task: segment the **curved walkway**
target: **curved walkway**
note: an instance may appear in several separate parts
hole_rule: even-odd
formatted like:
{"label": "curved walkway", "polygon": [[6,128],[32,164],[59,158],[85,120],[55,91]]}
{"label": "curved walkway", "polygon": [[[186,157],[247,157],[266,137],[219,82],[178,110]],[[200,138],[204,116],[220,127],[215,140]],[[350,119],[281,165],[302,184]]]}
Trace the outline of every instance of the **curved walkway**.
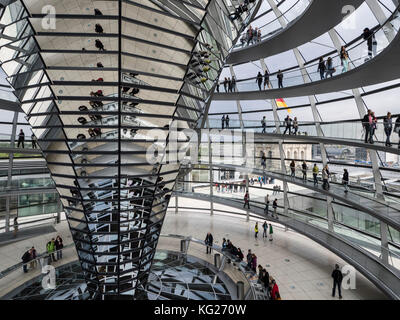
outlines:
{"label": "curved walkway", "polygon": [[[250,212],[255,214],[260,217],[269,221],[273,221],[288,227],[320,244],[343,259],[353,266],[392,299],[400,300],[400,274],[398,270],[390,266],[384,265],[381,260],[372,254],[354,245],[349,241],[314,225],[308,224],[298,220],[285,216],[279,212],[279,220],[264,215],[262,208],[258,208],[252,205]],[[214,196],[212,198],[213,202],[235,208],[243,210],[242,202]],[[209,195],[190,193],[179,193],[175,193],[180,197],[209,201],[212,199]]]}
{"label": "curved walkway", "polygon": [[[260,169],[252,168],[252,169],[240,166],[222,164],[213,164],[213,167],[228,169],[236,171],[259,175],[260,176],[266,175],[272,178],[307,188],[333,198],[351,206],[358,210],[362,211],[388,224],[397,230],[400,230],[400,209],[387,205],[376,200],[361,196],[352,192],[344,193],[344,188],[331,183],[329,190],[324,190],[321,184],[314,186],[313,182],[311,181],[304,182],[301,178],[292,178],[288,175],[275,172],[264,171]],[[202,162],[201,165],[208,165]]]}
{"label": "curved walkway", "polygon": [[[226,93],[214,93],[213,100],[218,101],[257,100],[287,98],[291,97],[308,96],[333,92],[344,91],[354,88],[363,87],[378,84],[397,79],[400,77],[400,61],[398,58],[400,54],[400,32],[398,32],[394,40],[378,55],[372,59],[353,69],[346,72],[327,79],[312,82],[279,89],[271,89],[263,91],[250,91]],[[240,81],[237,81],[238,85],[240,85]]]}
{"label": "curved walkway", "polygon": [[342,11],[345,6],[352,6],[357,9],[364,1],[362,0],[343,0],[327,1],[313,0],[306,11],[300,17],[293,21],[284,29],[273,37],[259,43],[255,45],[236,50],[231,53],[227,60],[227,64],[236,64],[245,63],[254,60],[271,56],[294,48],[302,45],[314,39],[328,31],[332,28],[340,23],[345,16]]}

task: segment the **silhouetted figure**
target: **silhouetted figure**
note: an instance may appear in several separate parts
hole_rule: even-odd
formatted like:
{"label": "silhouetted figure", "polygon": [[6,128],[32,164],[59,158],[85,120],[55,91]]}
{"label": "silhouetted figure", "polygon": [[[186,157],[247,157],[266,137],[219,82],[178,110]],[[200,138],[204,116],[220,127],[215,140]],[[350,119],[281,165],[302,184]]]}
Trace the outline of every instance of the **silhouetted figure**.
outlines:
{"label": "silhouetted figure", "polygon": [[17,148],[19,148],[22,143],[22,148],[24,148],[24,143],[25,135],[22,129],[21,129],[19,134],[18,137],[18,141]]}

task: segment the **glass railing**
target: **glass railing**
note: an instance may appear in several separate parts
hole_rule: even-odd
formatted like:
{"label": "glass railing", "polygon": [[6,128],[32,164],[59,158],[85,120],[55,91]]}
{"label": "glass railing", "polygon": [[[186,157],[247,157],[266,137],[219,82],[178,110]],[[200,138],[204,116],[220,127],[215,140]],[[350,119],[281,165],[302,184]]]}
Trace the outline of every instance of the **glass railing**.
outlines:
{"label": "glass railing", "polygon": [[[372,54],[368,52],[367,40],[365,40],[361,37],[356,39],[349,45],[346,48],[349,58],[348,63],[349,67],[348,70],[362,65],[373,57],[378,55],[389,46],[390,42],[386,38],[387,26],[391,25],[396,35],[400,27],[400,16],[398,7],[384,24],[374,31],[374,35],[377,41],[377,46],[373,48]],[[288,87],[302,85],[306,83],[318,81],[322,80],[328,76],[327,72],[322,77],[318,69],[319,62],[308,64],[303,68],[297,68],[289,71],[283,72],[283,87]],[[277,76],[277,72],[269,75],[269,85],[264,89],[264,78],[260,87],[256,77],[243,80],[236,80],[236,83],[233,89],[234,92],[247,92],[278,88],[279,86]],[[332,77],[347,71],[342,66],[342,62],[340,58],[340,54],[339,54],[332,57],[332,66],[331,70],[336,70],[332,73]]]}
{"label": "glass railing", "polygon": [[275,35],[283,29],[279,20],[282,19],[288,23],[287,27],[291,25],[291,23],[298,18],[303,14],[310,4],[310,0],[295,0],[291,6],[283,13],[278,17],[267,23],[260,26],[257,25],[257,22],[253,22],[252,28],[260,31],[260,35],[256,36],[248,36],[248,29],[243,33],[240,39],[240,44],[234,46],[233,50],[245,47],[254,45],[258,43],[269,39]]}
{"label": "glass railing", "polygon": [[[364,128],[362,120],[351,120],[353,121],[337,122],[319,122],[324,138],[331,138],[347,140],[352,140],[358,142],[365,142],[365,136],[366,132]],[[279,126],[281,134],[286,134],[290,138],[289,133],[294,134],[295,130],[292,121],[290,129],[286,130],[286,125],[284,121],[281,121],[277,123],[273,121],[265,121],[265,131],[260,121],[246,120],[242,123],[238,120],[230,120],[227,128],[226,121],[223,126],[221,118],[209,118],[210,128],[217,129],[240,129],[243,123],[244,130],[252,130],[256,133],[271,133],[276,134],[277,132],[276,124]],[[298,129],[296,133],[297,135],[308,136],[318,136],[316,126],[316,122],[308,121],[298,121]],[[386,141],[386,137],[383,120],[378,120],[372,142],[385,145]],[[390,140],[393,148],[397,148],[400,141],[398,133],[394,132],[396,125],[396,117],[392,119],[392,130]]]}

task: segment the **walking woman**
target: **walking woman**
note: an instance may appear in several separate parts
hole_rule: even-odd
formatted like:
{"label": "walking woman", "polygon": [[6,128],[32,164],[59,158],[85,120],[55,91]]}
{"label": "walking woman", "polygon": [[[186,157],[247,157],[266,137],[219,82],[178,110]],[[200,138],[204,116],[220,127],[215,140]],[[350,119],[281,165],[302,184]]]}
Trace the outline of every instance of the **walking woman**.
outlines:
{"label": "walking woman", "polygon": [[325,73],[326,69],[325,62],[322,56],[319,61],[318,70],[316,70],[320,72],[320,76],[321,80],[325,79]]}
{"label": "walking woman", "polygon": [[341,48],[340,54],[341,62],[342,68],[343,66],[342,73],[349,71],[348,70],[349,62],[349,58],[348,53],[345,47],[343,45]]}

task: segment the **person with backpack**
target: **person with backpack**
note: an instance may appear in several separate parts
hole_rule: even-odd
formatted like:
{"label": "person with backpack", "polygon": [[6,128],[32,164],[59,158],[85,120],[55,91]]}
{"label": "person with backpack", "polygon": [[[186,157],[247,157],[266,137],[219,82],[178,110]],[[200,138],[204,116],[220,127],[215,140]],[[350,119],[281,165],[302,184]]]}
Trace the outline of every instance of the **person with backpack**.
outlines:
{"label": "person with backpack", "polygon": [[259,233],[258,226],[258,222],[256,222],[255,227],[254,231],[255,229],[255,238],[259,237],[258,236],[258,231]]}
{"label": "person with backpack", "polygon": [[57,261],[54,254],[55,250],[55,239],[53,238],[48,242],[46,246],[46,250],[49,256],[49,263]]}
{"label": "person with backpack", "polygon": [[23,272],[26,273],[28,272],[27,265],[31,259],[31,249],[30,249],[24,253],[21,259],[22,259],[23,267]]}
{"label": "person with backpack", "polygon": [[334,271],[332,273],[333,282],[332,297],[335,297],[336,286],[338,287],[339,299],[342,299],[341,290],[341,285],[343,277],[343,275],[338,264],[336,264],[335,267]]}
{"label": "person with backpack", "polygon": [[268,223],[265,221],[263,224],[263,238],[264,238],[268,237],[268,233],[267,235],[268,229]]}
{"label": "person with backpack", "polygon": [[262,133],[266,133],[266,117],[265,115],[261,121],[262,129]]}
{"label": "person with backpack", "polygon": [[273,235],[272,237],[273,233],[273,228],[271,222],[269,225],[269,241],[273,241]]}
{"label": "person with backpack", "polygon": [[211,233],[209,232],[208,232],[205,239],[206,249],[206,254],[210,253],[211,255],[212,251],[213,241],[213,237]]}
{"label": "person with backpack", "polygon": [[313,174],[314,186],[318,185],[318,180],[317,178],[319,173],[319,169],[316,163],[315,163],[313,167]]}

